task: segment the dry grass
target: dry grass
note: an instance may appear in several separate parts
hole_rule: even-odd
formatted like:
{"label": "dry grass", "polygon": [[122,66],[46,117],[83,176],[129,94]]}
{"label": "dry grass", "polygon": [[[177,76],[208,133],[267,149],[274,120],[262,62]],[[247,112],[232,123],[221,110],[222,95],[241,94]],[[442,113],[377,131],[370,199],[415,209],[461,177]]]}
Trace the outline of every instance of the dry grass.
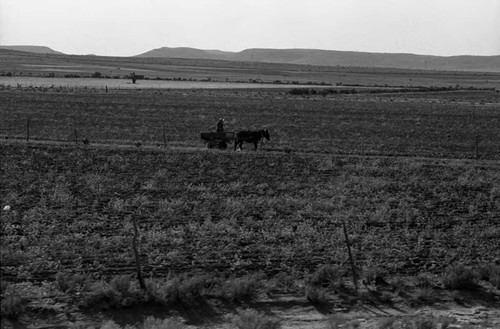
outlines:
{"label": "dry grass", "polygon": [[446,289],[455,290],[468,290],[473,289],[477,287],[477,279],[476,275],[472,269],[461,264],[456,264],[446,268],[443,274],[442,279],[443,284]]}

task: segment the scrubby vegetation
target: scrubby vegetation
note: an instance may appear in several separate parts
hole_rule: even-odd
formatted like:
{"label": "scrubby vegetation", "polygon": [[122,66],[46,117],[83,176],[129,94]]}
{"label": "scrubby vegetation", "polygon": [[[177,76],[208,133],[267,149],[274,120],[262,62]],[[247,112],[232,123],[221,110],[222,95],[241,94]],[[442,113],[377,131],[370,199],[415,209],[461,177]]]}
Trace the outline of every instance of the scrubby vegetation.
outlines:
{"label": "scrubby vegetation", "polygon": [[[500,244],[497,216],[500,205],[500,173],[496,121],[499,113],[491,106],[478,104],[479,98],[490,97],[491,104],[498,100],[488,92],[410,95],[332,95],[301,99],[282,92],[200,91],[130,91],[104,93],[94,90],[69,94],[52,88],[46,91],[7,90],[0,93],[3,102],[1,132],[7,139],[1,143],[1,207],[1,232],[2,316],[13,319],[49,309],[103,312],[151,305],[170,312],[207,306],[231,307],[235,325],[250,316],[257,327],[279,326],[272,316],[250,311],[243,313],[236,311],[275,295],[292,295],[319,310],[342,306],[349,309],[362,305],[421,307],[451,303],[464,304],[468,293],[498,294],[500,279],[499,263],[495,263]],[[232,119],[230,128],[270,125],[271,141],[257,152],[238,152],[205,150],[198,131],[212,130],[210,118],[221,114]],[[385,328],[444,326],[442,319],[421,320],[417,318],[387,320]],[[147,286],[142,290],[137,279],[137,260],[132,250],[133,220],[138,224],[138,260]],[[359,323],[347,317],[330,318],[329,327],[356,327]],[[354,284],[342,223],[346,223],[358,286]],[[148,325],[182,327],[183,323],[152,319]],[[477,160],[472,135],[481,132]],[[164,119],[169,119],[165,145],[161,139]],[[30,131],[30,143],[24,142],[28,123]]]}

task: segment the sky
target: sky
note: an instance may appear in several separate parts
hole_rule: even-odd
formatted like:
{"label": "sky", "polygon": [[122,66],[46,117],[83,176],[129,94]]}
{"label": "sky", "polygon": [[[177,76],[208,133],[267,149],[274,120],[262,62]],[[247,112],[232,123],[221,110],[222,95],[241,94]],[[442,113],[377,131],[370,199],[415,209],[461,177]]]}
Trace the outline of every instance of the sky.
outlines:
{"label": "sky", "polygon": [[500,55],[500,0],[222,0],[0,0],[0,45],[41,45],[69,54],[92,54],[108,56],[133,56],[160,47],[187,47],[228,51],[239,51],[249,48],[303,48],[390,53],[409,53],[444,56],[463,55]]}

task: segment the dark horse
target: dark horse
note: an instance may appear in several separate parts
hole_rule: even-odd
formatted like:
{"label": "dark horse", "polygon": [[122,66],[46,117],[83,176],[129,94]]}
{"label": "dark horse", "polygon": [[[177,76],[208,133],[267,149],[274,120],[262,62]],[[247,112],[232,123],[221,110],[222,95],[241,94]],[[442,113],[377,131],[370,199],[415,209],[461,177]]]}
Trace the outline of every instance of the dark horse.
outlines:
{"label": "dark horse", "polygon": [[254,144],[254,148],[256,152],[258,144],[258,143],[263,137],[267,139],[268,140],[270,140],[270,136],[268,131],[266,128],[265,130],[253,131],[241,131],[237,133],[235,139],[234,150],[236,150],[238,146],[241,151],[242,149],[243,142],[252,143]]}

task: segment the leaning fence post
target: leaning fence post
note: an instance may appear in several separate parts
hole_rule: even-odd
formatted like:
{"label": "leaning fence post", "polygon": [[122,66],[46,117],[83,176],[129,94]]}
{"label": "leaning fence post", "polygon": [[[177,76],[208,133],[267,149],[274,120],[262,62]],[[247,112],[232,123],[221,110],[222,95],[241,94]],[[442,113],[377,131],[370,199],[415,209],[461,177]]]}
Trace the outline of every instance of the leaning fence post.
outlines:
{"label": "leaning fence post", "polygon": [[355,288],[356,294],[358,294],[358,288],[357,275],[355,267],[355,265],[350,246],[345,220],[342,220],[343,230],[347,247],[349,257],[351,266],[353,281]]}

